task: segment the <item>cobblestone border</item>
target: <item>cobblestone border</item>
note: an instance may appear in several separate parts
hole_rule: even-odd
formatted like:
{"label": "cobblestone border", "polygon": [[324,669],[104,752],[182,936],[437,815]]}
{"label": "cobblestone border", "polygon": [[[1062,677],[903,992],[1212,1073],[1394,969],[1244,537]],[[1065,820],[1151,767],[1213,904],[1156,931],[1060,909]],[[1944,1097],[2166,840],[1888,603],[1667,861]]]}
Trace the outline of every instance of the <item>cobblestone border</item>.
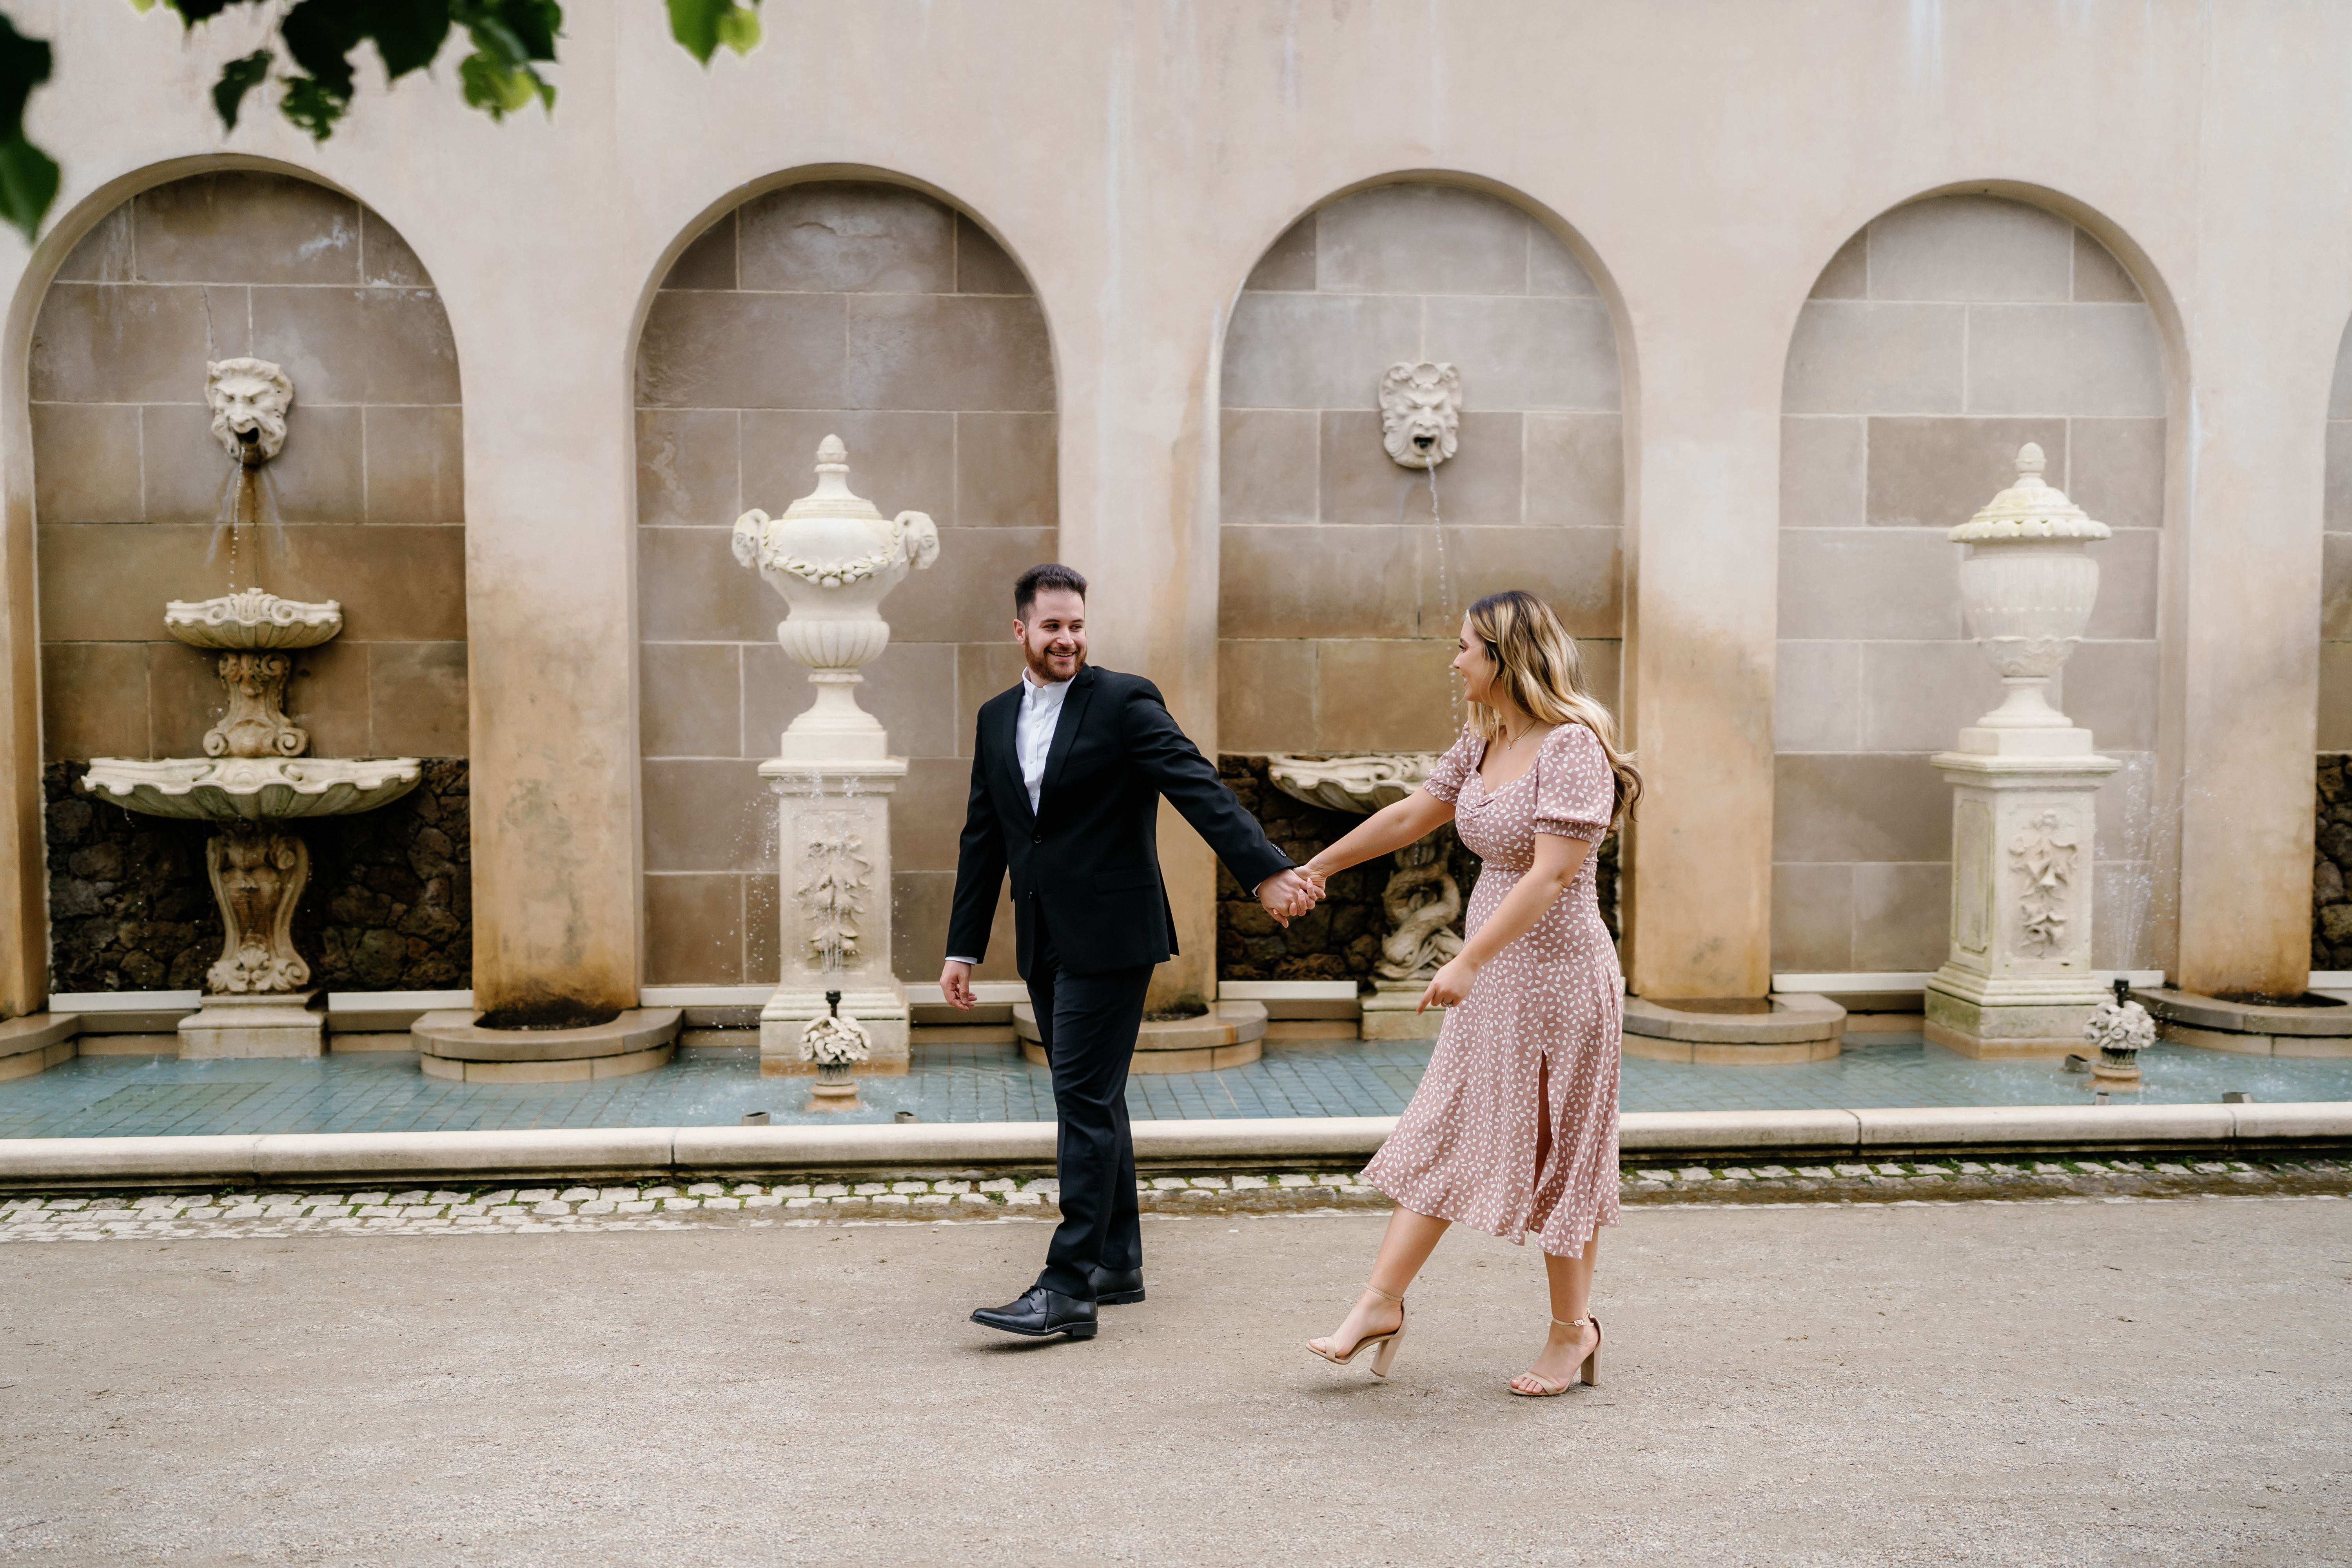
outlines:
{"label": "cobblestone border", "polygon": [[[933,1174],[877,1174],[776,1184],[709,1182],[673,1185],[123,1194],[18,1197],[0,1203],[0,1242],[373,1235],[477,1235],[680,1228],[695,1225],[1052,1220],[1059,1215],[1054,1178]],[[2352,1197],[2352,1161],[2021,1161],[1889,1162],[1804,1166],[1630,1166],[1620,1173],[1622,1204],[1820,1204],[2249,1196]],[[1349,1170],[1154,1175],[1138,1184],[1139,1204],[1147,1214],[1174,1216],[1386,1212],[1391,1201]]]}

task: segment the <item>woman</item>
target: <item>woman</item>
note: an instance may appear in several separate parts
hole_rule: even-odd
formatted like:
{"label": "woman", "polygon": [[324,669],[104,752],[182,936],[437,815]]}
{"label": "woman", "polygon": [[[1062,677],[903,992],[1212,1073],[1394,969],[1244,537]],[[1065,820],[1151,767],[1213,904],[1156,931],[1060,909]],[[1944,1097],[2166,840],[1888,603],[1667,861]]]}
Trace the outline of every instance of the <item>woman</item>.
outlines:
{"label": "woman", "polygon": [[1404,1292],[1449,1225],[1459,1221],[1518,1244],[1535,1233],[1549,1275],[1552,1326],[1532,1367],[1508,1384],[1517,1395],[1563,1394],[1576,1374],[1597,1384],[1601,1326],[1587,1310],[1599,1226],[1618,1224],[1618,1087],[1622,1008],[1616,952],[1598,910],[1591,848],[1628,813],[1642,787],[1631,756],[1618,750],[1612,716],[1583,689],[1575,645],[1547,605],[1528,593],[1513,591],[1481,598],[1465,616],[1453,666],[1463,677],[1473,719],[1419,792],[1382,810],[1301,868],[1316,881],[1414,841],[1450,819],[1484,865],[1468,910],[1466,944],[1430,982],[1421,1004],[1450,1008],[1420,1089],[1365,1174],[1397,1202],[1367,1287],[1335,1333],[1307,1343],[1313,1354],[1344,1364],[1375,1346],[1374,1374],[1385,1377],[1405,1330]]}

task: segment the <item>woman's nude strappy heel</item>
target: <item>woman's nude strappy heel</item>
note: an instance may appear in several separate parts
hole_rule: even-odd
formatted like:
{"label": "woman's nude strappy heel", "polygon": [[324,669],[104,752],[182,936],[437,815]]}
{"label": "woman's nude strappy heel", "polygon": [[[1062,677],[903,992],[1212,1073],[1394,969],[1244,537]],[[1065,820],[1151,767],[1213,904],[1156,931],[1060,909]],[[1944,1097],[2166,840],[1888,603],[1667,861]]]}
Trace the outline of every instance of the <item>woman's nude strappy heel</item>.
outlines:
{"label": "woman's nude strappy heel", "polygon": [[1404,1298],[1368,1285],[1365,1289],[1400,1306],[1401,1314],[1398,1328],[1385,1333],[1362,1336],[1344,1357],[1319,1348],[1312,1342],[1307,1342],[1307,1349],[1320,1358],[1339,1365],[1349,1365],[1367,1348],[1379,1346],[1370,1368],[1373,1377],[1386,1380],[1405,1331],[1403,1314]]}
{"label": "woman's nude strappy heel", "polygon": [[[1551,1324],[1580,1329],[1589,1321],[1595,1331],[1595,1342],[1591,1351],[1584,1359],[1580,1369],[1580,1382],[1589,1386],[1599,1386],[1598,1363],[1601,1336],[1601,1324],[1596,1316],[1571,1321],[1550,1319]],[[1514,1384],[1506,1386],[1512,1394],[1524,1397],[1550,1397],[1565,1393],[1577,1379],[1572,1379],[1555,1384],[1531,1373],[1520,1374],[1523,1379],[1537,1385],[1538,1393],[1522,1390]]]}

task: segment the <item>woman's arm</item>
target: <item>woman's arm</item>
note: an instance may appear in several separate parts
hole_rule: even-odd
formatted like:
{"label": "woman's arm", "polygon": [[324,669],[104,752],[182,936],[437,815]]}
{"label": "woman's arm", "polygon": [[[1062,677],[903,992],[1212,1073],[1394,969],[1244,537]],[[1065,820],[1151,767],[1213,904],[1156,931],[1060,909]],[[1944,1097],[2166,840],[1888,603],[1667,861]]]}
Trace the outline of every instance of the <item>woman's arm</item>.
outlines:
{"label": "woman's arm", "polygon": [[1420,789],[1372,815],[1341,839],[1310,858],[1299,870],[1320,884],[1333,874],[1412,843],[1454,817],[1454,806]]}
{"label": "woman's arm", "polygon": [[1498,952],[1528,931],[1574,880],[1592,846],[1584,840],[1558,834],[1536,833],[1533,863],[1460,952],[1433,977],[1416,1011],[1433,1005],[1456,1005],[1466,999],[1479,970]]}

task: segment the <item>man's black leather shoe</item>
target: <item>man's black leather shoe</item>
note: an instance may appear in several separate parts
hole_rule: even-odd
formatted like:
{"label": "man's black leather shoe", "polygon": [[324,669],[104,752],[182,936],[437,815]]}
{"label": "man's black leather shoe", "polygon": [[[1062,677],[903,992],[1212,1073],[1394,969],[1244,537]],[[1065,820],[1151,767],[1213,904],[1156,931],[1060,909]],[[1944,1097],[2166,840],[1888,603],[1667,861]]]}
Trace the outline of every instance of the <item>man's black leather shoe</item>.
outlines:
{"label": "man's black leather shoe", "polygon": [[1141,1269],[1112,1270],[1097,1266],[1090,1270],[1089,1278],[1096,1293],[1097,1306],[1139,1303],[1146,1299]]}
{"label": "man's black leather shoe", "polygon": [[1094,1338],[1097,1331],[1096,1302],[1079,1300],[1040,1286],[1034,1287],[1014,1301],[1003,1307],[977,1309],[971,1315],[971,1321],[1000,1331],[1028,1337],[1047,1337],[1059,1333],[1075,1340]]}

